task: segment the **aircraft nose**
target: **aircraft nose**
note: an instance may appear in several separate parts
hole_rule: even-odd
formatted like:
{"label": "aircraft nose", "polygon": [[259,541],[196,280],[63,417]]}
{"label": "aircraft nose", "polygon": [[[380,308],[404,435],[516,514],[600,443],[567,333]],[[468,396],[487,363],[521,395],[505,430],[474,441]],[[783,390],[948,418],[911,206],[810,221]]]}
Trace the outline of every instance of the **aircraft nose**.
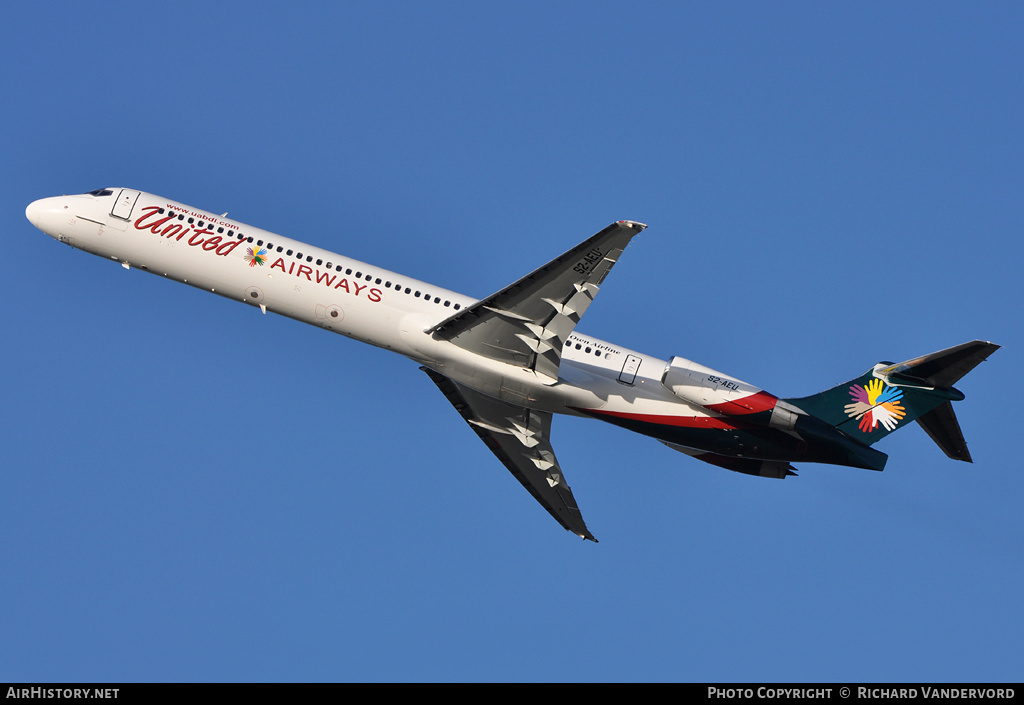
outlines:
{"label": "aircraft nose", "polygon": [[25,212],[27,219],[38,229],[42,210],[41,200],[37,200],[28,205]]}
{"label": "aircraft nose", "polygon": [[60,223],[66,223],[68,204],[66,198],[53,197],[36,200],[28,205],[25,212],[28,220],[41,231],[53,237],[57,237],[56,231],[60,228]]}

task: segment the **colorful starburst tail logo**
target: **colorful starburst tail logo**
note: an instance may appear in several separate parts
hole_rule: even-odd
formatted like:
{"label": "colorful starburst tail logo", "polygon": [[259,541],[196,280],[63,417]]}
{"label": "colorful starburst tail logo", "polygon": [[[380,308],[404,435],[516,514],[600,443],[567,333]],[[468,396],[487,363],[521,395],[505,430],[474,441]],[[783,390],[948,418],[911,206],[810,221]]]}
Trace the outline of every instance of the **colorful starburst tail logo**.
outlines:
{"label": "colorful starburst tail logo", "polygon": [[845,406],[845,412],[849,417],[859,419],[858,428],[865,433],[872,433],[881,423],[887,431],[892,431],[906,415],[906,409],[900,402],[904,393],[896,388],[886,385],[879,379],[872,379],[865,387],[858,384],[851,385],[850,390],[851,402]]}
{"label": "colorful starburst tail logo", "polygon": [[245,259],[249,264],[250,267],[263,266],[267,259],[267,250],[262,248],[247,248],[247,254],[245,255]]}

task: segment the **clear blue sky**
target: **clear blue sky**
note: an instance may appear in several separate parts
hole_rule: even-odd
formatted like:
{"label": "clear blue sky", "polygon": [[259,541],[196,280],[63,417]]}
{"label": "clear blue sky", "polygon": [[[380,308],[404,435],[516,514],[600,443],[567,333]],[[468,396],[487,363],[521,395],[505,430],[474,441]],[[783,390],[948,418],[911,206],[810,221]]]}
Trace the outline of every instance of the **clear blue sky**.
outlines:
{"label": "clear blue sky", "polygon": [[[0,52],[4,341],[0,349],[0,681],[316,680],[1022,681],[1024,585],[1019,387],[1024,216],[1024,7],[1019,3],[447,3],[6,3],[0,13]],[[628,248],[579,330],[662,358],[679,354],[786,396],[806,395],[854,377],[881,360],[901,360],[980,337],[1006,346],[959,384],[968,398],[956,406],[975,464],[949,461],[915,425],[875,446],[891,456],[884,473],[809,464],[784,482],[737,475],[684,457],[651,440],[591,421],[556,418],[552,441],[598,545],[565,533],[499,464],[412,361],[63,247],[31,227],[23,211],[32,199],[131,185],[482,298],[619,218],[650,224]]]}

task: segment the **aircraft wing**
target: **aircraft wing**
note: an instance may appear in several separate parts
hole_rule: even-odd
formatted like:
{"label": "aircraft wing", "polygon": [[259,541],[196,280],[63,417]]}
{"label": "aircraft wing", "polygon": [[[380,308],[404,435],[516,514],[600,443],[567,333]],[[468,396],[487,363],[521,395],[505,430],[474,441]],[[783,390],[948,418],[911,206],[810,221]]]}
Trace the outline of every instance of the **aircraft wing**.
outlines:
{"label": "aircraft wing", "polygon": [[557,382],[561,351],[568,337],[599,290],[599,286],[631,239],[647,226],[631,221],[618,221],[520,280],[450,317],[428,331],[438,338],[450,341],[460,347],[486,357],[533,370],[546,385]]}
{"label": "aircraft wing", "polygon": [[587,528],[570,489],[563,476],[549,440],[553,413],[529,409],[485,396],[423,366],[426,372],[470,426],[513,475],[565,529],[584,538],[597,542]]}

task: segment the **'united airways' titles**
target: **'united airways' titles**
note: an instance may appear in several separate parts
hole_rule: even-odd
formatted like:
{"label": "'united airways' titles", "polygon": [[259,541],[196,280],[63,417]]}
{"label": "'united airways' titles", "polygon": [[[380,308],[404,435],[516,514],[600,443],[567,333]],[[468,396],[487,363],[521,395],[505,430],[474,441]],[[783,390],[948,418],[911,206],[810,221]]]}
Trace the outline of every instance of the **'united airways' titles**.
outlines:
{"label": "'united airways' titles", "polygon": [[[246,239],[227,238],[212,232],[213,223],[197,225],[178,221],[177,214],[172,212],[161,218],[153,218],[158,215],[162,215],[160,206],[149,206],[142,209],[144,214],[133,223],[137,230],[148,231],[165,238],[180,241],[187,236],[186,244],[225,257]],[[323,271],[302,263],[290,262],[286,263],[283,257],[278,257],[270,266],[270,270],[279,269],[285,273],[337,290],[343,290],[349,294],[357,296],[364,294],[369,301],[380,302],[384,295],[380,289],[349,280],[329,271]]]}

